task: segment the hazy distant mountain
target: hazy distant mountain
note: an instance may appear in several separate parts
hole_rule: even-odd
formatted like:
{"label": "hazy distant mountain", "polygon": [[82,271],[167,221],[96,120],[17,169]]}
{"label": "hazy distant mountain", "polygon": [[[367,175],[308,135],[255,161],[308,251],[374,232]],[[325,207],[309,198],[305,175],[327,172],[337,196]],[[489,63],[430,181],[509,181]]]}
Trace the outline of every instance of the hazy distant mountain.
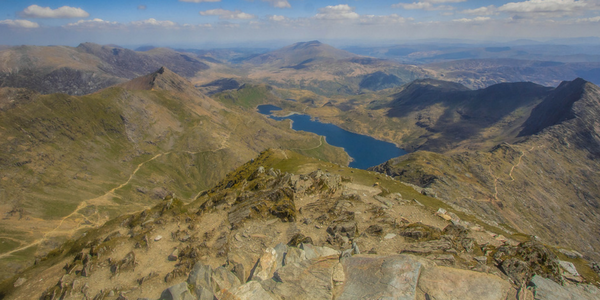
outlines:
{"label": "hazy distant mountain", "polygon": [[348,58],[355,57],[356,55],[346,51],[335,48],[317,41],[312,41],[308,42],[301,42],[280,49],[255,56],[246,60],[246,62],[257,65],[262,65],[267,64],[272,66],[301,69],[316,63],[331,62]]}
{"label": "hazy distant mountain", "polygon": [[91,43],[84,43],[75,48],[63,46],[50,46],[46,47],[30,46],[13,47],[0,51],[0,86],[7,87],[27,88],[46,94],[60,92],[75,95],[89,94],[98,90],[154,71],[162,66],[172,69],[176,73],[186,77],[192,77],[199,72],[210,68],[207,64],[192,54],[187,54],[164,48],[156,48],[143,52],[138,52],[116,46],[103,46]]}

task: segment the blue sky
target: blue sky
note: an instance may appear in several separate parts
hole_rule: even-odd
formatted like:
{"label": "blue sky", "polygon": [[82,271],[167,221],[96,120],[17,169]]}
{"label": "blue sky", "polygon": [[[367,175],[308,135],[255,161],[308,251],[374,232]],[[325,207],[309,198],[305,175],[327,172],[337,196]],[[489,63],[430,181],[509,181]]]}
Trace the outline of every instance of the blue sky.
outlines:
{"label": "blue sky", "polygon": [[412,40],[442,38],[499,41],[527,38],[541,40],[555,38],[596,36],[600,34],[600,0],[527,0],[523,1],[425,0],[348,0],[344,1],[288,0],[164,0],[147,1],[111,0],[100,1],[64,0],[40,0],[36,1],[0,0],[0,39],[2,44],[58,44],[73,45],[87,41],[100,43],[169,45],[243,44],[277,40],[297,41],[310,39],[372,41]]}

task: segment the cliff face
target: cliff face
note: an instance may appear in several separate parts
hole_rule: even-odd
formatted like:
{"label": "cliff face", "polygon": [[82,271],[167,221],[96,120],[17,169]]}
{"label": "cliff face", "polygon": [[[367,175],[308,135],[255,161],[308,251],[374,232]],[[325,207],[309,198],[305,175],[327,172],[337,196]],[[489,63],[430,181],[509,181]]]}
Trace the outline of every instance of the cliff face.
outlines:
{"label": "cliff face", "polygon": [[521,135],[528,134],[522,142],[514,144],[502,144],[487,152],[467,152],[449,156],[427,152],[418,152],[392,160],[374,169],[399,179],[434,189],[440,199],[497,223],[504,224],[512,230],[537,235],[545,242],[575,249],[596,260],[600,259],[600,241],[596,233],[600,230],[600,204],[597,199],[600,194],[599,176],[600,166],[598,158],[600,142],[600,88],[579,79],[572,82],[565,82],[553,91],[534,109],[522,128]]}

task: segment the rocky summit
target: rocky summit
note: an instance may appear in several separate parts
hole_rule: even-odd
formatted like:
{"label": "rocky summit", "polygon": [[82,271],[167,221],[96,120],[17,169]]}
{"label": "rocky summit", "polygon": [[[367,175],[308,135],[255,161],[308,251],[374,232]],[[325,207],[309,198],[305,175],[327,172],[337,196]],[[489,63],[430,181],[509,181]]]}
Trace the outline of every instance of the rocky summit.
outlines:
{"label": "rocky summit", "polygon": [[600,289],[588,283],[598,283],[599,277],[590,267],[559,258],[560,250],[544,245],[532,238],[508,234],[450,208],[410,186],[376,173],[348,168],[305,157],[290,151],[268,150],[228,175],[218,184],[187,205],[173,195],[166,196],[160,204],[140,212],[119,217],[68,242],[37,261],[35,265],[2,286],[4,299],[293,299],[599,299]]}

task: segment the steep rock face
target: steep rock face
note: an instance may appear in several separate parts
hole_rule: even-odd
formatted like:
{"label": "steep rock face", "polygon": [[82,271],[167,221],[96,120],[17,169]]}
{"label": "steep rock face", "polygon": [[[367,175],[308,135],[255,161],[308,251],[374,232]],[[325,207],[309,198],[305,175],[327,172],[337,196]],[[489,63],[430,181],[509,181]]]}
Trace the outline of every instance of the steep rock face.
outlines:
{"label": "steep rock face", "polygon": [[532,113],[529,121],[525,123],[525,132],[538,132],[515,145],[501,144],[488,152],[466,152],[450,156],[420,151],[388,162],[374,169],[402,180],[433,189],[441,199],[486,218],[493,222],[508,224],[514,230],[539,236],[545,241],[580,251],[589,258],[600,259],[600,240],[596,234],[600,229],[600,205],[597,198],[600,194],[598,150],[600,146],[600,88],[590,83],[577,80],[566,82],[548,95]]}
{"label": "steep rock face", "polygon": [[[573,81],[561,83],[546,99],[533,109],[530,116],[524,124],[523,129],[518,135],[525,136],[535,134],[539,132],[547,127],[575,118],[575,112],[573,108],[573,104],[582,98],[587,82],[580,78]],[[598,115],[598,111],[589,113],[593,115]],[[586,113],[580,116],[585,117]]]}

